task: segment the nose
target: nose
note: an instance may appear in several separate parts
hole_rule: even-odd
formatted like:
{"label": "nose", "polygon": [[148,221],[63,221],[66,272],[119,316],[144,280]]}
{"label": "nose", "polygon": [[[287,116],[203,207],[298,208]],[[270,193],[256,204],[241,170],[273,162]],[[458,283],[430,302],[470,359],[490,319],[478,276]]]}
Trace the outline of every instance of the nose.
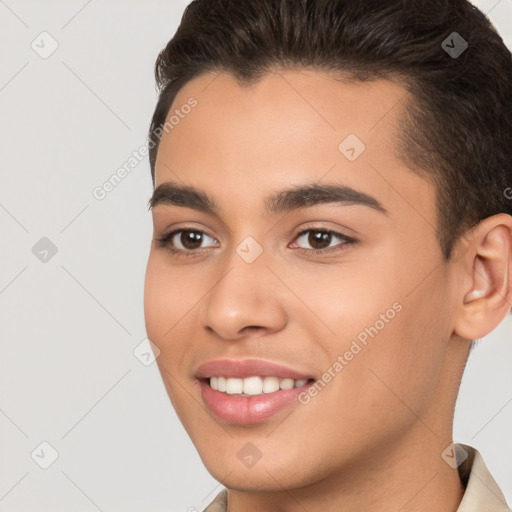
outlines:
{"label": "nose", "polygon": [[282,285],[266,265],[265,257],[261,256],[251,263],[247,263],[235,251],[227,263],[226,268],[222,275],[205,298],[203,327],[212,333],[225,340],[240,340],[252,332],[261,331],[261,335],[276,332],[284,328],[287,323],[287,315],[285,309],[285,297]]}

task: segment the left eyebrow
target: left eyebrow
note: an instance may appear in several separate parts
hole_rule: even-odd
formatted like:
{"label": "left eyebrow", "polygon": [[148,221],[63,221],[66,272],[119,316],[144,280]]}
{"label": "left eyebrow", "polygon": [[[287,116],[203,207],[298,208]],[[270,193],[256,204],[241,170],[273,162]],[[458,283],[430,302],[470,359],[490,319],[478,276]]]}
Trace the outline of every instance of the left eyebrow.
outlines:
{"label": "left eyebrow", "polygon": [[341,206],[356,205],[360,205],[368,207],[387,215],[387,211],[376,198],[347,186],[338,184],[322,184],[315,183],[307,185],[300,185],[283,190],[267,198],[265,205],[267,213],[276,214],[309,207],[320,204],[332,203],[336,203]]}
{"label": "left eyebrow", "polygon": [[[301,185],[281,190],[266,198],[264,205],[267,214],[277,214],[314,206],[319,204],[336,203],[340,205],[360,205],[368,207],[386,215],[389,213],[376,198],[347,186],[338,184],[322,184],[314,183],[312,184]],[[219,216],[219,209],[214,200],[205,192],[190,186],[183,186],[177,183],[169,181],[157,186],[148,202],[150,208],[163,204],[192,208],[214,216]]]}

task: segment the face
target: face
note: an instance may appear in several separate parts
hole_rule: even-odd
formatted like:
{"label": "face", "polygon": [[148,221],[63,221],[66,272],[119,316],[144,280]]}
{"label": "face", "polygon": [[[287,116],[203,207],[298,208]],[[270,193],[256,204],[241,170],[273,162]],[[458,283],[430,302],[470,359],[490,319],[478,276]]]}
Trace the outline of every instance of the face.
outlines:
{"label": "face", "polygon": [[[296,488],[329,479],[336,474],[350,474],[409,442],[443,445],[443,434],[451,429],[446,380],[454,303],[452,268],[443,262],[436,234],[435,188],[405,166],[394,149],[405,91],[400,85],[382,80],[365,83],[346,83],[316,71],[286,70],[268,74],[252,87],[241,87],[229,73],[202,75],[182,87],[170,111],[172,129],[163,132],[156,163],[156,192],[152,209],[154,232],[145,281],[145,315],[148,338],[161,350],[157,363],[170,400],[210,474],[230,488],[263,489]],[[437,425],[437,436],[419,422]]]}

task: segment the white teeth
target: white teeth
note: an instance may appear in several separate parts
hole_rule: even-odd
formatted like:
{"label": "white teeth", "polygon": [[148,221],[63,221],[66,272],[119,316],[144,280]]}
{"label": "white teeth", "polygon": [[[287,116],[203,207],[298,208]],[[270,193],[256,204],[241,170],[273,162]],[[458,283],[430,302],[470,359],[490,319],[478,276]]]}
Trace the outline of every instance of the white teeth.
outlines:
{"label": "white teeth", "polygon": [[220,391],[225,392],[226,390],[226,378],[224,377],[217,377],[217,390]]}
{"label": "white teeth", "polygon": [[287,379],[282,379],[280,382],[280,389],[284,390],[291,389],[294,387],[294,380],[290,378],[285,378]]}
{"label": "white teeth", "polygon": [[226,391],[224,391],[228,394],[240,394],[242,393],[243,381],[242,379],[234,378],[227,378],[226,381]]}
{"label": "white teeth", "polygon": [[276,377],[270,376],[265,377],[253,376],[242,379],[238,378],[220,377],[210,377],[210,384],[211,388],[231,395],[236,394],[243,394],[247,396],[253,395],[259,395],[263,393],[271,393],[280,390],[288,390],[297,387],[303,386],[307,381],[307,379],[296,380],[289,378],[280,379]]}
{"label": "white teeth", "polygon": [[265,377],[263,381],[263,389],[262,389],[264,393],[268,393],[278,391],[280,387],[279,384],[279,379],[276,377]]}
{"label": "white teeth", "polygon": [[263,382],[261,377],[255,376],[256,377],[251,377],[243,379],[243,393],[250,395],[258,395],[262,393],[263,389]]}

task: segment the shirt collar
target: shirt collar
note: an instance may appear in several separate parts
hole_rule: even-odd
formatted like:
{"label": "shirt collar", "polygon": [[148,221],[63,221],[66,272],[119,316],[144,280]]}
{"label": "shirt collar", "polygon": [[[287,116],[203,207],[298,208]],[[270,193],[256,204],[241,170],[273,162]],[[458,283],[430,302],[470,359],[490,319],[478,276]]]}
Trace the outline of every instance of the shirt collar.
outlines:
{"label": "shirt collar", "polygon": [[465,492],[458,508],[456,512],[479,512],[484,510],[487,512],[511,512],[508,506],[504,496],[488,469],[480,453],[474,448],[465,444],[460,444],[455,447],[461,448],[467,453],[467,457],[458,468],[460,478],[465,488]]}

